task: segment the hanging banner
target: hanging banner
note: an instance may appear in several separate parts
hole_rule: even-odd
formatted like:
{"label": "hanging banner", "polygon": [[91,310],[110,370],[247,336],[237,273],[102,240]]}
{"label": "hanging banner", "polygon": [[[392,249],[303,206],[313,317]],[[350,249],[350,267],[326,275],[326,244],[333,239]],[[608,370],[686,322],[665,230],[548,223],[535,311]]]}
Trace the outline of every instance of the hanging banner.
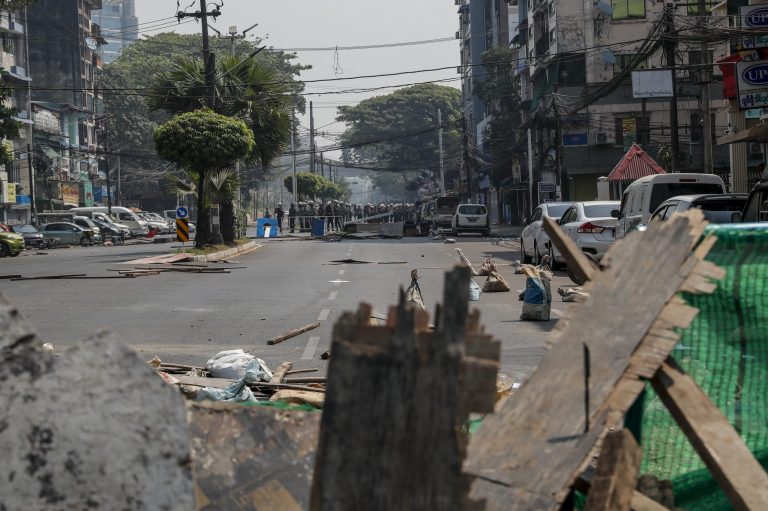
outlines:
{"label": "hanging banner", "polygon": [[17,199],[16,190],[16,183],[9,182],[8,184],[7,193],[7,203],[12,204],[16,203]]}
{"label": "hanging banner", "polygon": [[736,66],[739,101],[740,109],[747,109],[768,106],[768,60],[759,60],[761,61],[742,62],[738,62]]}
{"label": "hanging banner", "polygon": [[637,123],[636,118],[632,117],[633,118],[626,118],[622,119],[623,139],[623,143],[624,151],[628,151],[636,141],[637,129]]}
{"label": "hanging banner", "polygon": [[64,205],[68,205],[78,207],[80,199],[80,187],[78,182],[71,182],[67,183],[60,183],[60,191],[61,199]]}
{"label": "hanging banner", "polygon": [[92,182],[87,181],[82,183],[83,191],[82,196],[84,200],[85,207],[94,207],[94,196]]}

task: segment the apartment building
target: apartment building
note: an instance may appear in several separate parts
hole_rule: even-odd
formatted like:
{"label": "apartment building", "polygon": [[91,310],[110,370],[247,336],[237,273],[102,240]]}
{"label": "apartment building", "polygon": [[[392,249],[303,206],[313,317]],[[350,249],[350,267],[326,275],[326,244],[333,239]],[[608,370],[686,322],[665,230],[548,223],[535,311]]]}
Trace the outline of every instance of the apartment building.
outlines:
{"label": "apartment building", "polygon": [[[29,49],[31,73],[36,78],[32,96],[35,113],[36,138],[35,159],[38,169],[36,176],[36,201],[50,209],[59,209],[64,206],[85,205],[92,201],[94,186],[99,188],[106,177],[99,169],[99,155],[98,126],[102,120],[103,106],[98,89],[98,73],[103,63],[98,49],[106,43],[99,26],[92,21],[92,10],[102,9],[102,0],[40,0],[27,9],[30,29],[35,36],[29,39]],[[58,136],[50,138],[51,130]],[[56,130],[54,118],[59,125]]]}
{"label": "apartment building", "polygon": [[135,0],[103,0],[102,8],[92,12],[92,21],[100,26],[106,43],[101,48],[102,56],[105,64],[111,63],[119,56],[123,49],[137,39],[139,34],[138,19],[135,14]]}
{"label": "apartment building", "polygon": [[25,18],[23,9],[15,12],[0,11],[0,68],[2,68],[2,80],[11,93],[9,105],[17,110],[16,120],[21,124],[19,137],[13,140],[7,140],[3,142],[7,149],[13,152],[13,163],[0,171],[0,222],[13,225],[29,223],[31,210],[30,175],[27,154],[27,148],[32,139],[32,133],[30,111],[30,82],[27,47],[27,29],[24,23]]}

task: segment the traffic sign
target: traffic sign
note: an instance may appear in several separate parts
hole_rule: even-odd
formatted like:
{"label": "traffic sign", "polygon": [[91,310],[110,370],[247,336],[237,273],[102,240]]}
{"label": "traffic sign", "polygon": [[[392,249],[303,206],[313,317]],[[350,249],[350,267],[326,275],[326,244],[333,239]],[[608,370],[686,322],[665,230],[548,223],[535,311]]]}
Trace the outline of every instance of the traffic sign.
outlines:
{"label": "traffic sign", "polygon": [[[189,242],[189,228],[188,219],[184,218],[176,218],[176,230],[177,240],[181,242]],[[184,209],[185,214],[187,209]],[[182,207],[178,209],[183,209]]]}
{"label": "traffic sign", "polygon": [[178,207],[176,211],[176,218],[187,218],[188,216],[188,211],[186,207]]}

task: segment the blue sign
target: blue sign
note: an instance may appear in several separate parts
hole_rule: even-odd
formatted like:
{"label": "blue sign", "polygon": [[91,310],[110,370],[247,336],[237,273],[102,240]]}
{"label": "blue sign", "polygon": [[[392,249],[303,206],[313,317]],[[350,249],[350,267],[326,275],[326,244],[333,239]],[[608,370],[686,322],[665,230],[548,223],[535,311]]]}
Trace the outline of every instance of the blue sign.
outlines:
{"label": "blue sign", "polygon": [[588,145],[588,133],[570,133],[563,135],[563,146],[583,146]]}
{"label": "blue sign", "polygon": [[176,211],[176,218],[182,219],[188,217],[188,211],[186,207],[178,207]]}
{"label": "blue sign", "polygon": [[753,85],[763,85],[768,84],[768,64],[763,63],[751,66],[744,70],[742,74],[743,81]]}
{"label": "blue sign", "polygon": [[31,203],[31,199],[29,195],[17,195],[16,198],[16,203],[19,204],[29,204]]}
{"label": "blue sign", "polygon": [[768,7],[760,7],[755,9],[750,10],[744,19],[744,27],[758,27],[762,28],[768,26]]}

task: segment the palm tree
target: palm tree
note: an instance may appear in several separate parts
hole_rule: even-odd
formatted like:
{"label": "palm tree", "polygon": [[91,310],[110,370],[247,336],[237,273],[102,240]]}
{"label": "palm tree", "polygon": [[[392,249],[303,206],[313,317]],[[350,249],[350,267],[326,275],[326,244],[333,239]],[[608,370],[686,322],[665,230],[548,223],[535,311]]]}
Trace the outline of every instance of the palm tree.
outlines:
{"label": "palm tree", "polygon": [[[245,122],[253,133],[255,145],[253,151],[245,160],[247,164],[266,166],[281,154],[286,147],[290,136],[293,99],[285,77],[263,57],[245,57],[237,55],[225,55],[217,60],[215,83],[215,113],[239,118]],[[206,106],[206,93],[204,67],[201,60],[188,57],[181,57],[170,70],[159,75],[150,88],[147,102],[151,111],[163,110],[175,114],[192,111]],[[240,188],[227,185],[222,188],[222,194],[230,193],[229,197],[218,195],[222,200],[222,234],[225,240],[234,240],[235,211],[233,202]],[[237,177],[239,183],[243,176],[230,176],[230,180]]]}

